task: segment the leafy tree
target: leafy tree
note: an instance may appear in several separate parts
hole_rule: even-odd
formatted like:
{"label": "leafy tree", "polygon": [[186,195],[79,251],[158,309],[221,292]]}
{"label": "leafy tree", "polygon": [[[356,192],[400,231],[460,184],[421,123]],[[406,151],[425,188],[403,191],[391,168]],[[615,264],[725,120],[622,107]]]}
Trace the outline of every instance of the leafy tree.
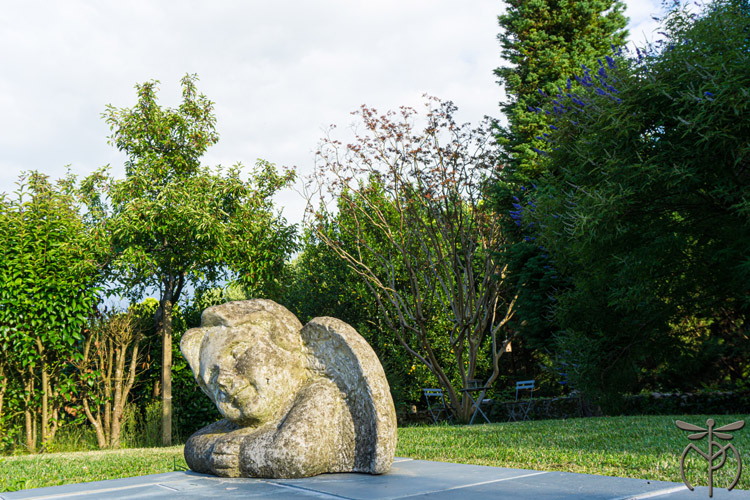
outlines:
{"label": "leafy tree", "polygon": [[[447,393],[451,405],[459,418],[467,420],[471,413],[470,401],[459,392],[476,377],[478,366],[488,351],[491,370],[485,384],[491,385],[499,374],[499,360],[509,339],[503,338],[502,329],[512,316],[514,299],[504,294],[503,280],[505,267],[492,250],[503,241],[497,221],[482,202],[483,186],[496,165],[488,126],[472,129],[467,125],[458,126],[453,119],[454,104],[427,102],[426,124],[423,131],[417,131],[412,123],[417,111],[407,107],[379,116],[374,109],[363,106],[359,112],[365,132],[344,148],[337,140],[325,139],[318,152],[320,162],[311,182],[323,205],[310,221],[317,236],[357,273],[377,302],[386,325],[407,352],[430,370]],[[325,215],[334,209],[334,202],[339,210],[339,232],[330,233]],[[439,351],[444,347],[451,351],[450,364],[446,367]],[[451,379],[451,368],[458,372],[458,383]],[[433,331],[445,332],[435,338]]]}
{"label": "leafy tree", "polygon": [[[55,186],[42,174],[32,172],[22,176],[14,199],[3,195],[0,202],[0,344],[5,352],[12,352],[13,356],[2,356],[3,392],[8,386],[8,377],[17,378],[22,392],[26,448],[33,451],[39,439],[44,446],[53,440],[61,419],[60,409],[65,400],[72,397],[75,389],[70,363],[78,357],[77,344],[82,339],[82,331],[97,294],[98,263],[95,259],[97,242],[84,224],[77,208],[72,177],[65,178]],[[37,436],[37,421],[40,432]]]}
{"label": "leafy tree", "polygon": [[501,219],[508,243],[503,250],[510,269],[509,275],[517,284],[523,283],[516,306],[516,320],[513,326],[522,333],[514,348],[525,346],[537,351],[550,347],[550,340],[555,328],[552,313],[554,303],[549,300],[559,284],[546,262],[546,252],[533,243],[531,234],[514,225],[508,216],[509,212],[519,210],[512,205],[526,204],[525,193],[546,170],[545,158],[537,153],[544,143],[549,114],[534,112],[547,95],[555,95],[583,65],[590,65],[611,52],[611,44],[619,46],[625,43],[627,18],[623,15],[624,5],[621,0],[588,0],[571,2],[564,0],[535,0],[531,1],[509,0],[506,13],[498,17],[502,31],[499,35],[503,58],[509,65],[494,70],[507,95],[500,107],[508,122],[506,127],[497,129],[498,140],[502,147],[503,176],[494,186],[492,201]]}
{"label": "leafy tree", "polygon": [[[550,249],[550,264],[571,280],[558,297],[557,316],[565,331],[563,341],[578,358],[577,384],[592,394],[605,396],[652,386],[651,376],[663,366],[679,362],[685,370],[672,376],[712,383],[711,372],[738,381],[747,376],[748,330],[750,263],[747,257],[750,251],[750,151],[747,140],[750,135],[749,107],[750,71],[750,6],[746,0],[718,0],[699,16],[690,14],[683,8],[675,8],[664,22],[666,40],[656,47],[601,61],[597,69],[587,69],[578,79],[584,90],[578,93],[563,89],[556,104],[547,106],[556,120],[546,149],[552,166],[529,203],[515,215],[537,229],[538,243]],[[689,356],[692,360],[675,361],[680,352]]]}
{"label": "leafy tree", "polygon": [[218,141],[212,102],[196,91],[197,76],[187,75],[182,80],[183,102],[177,109],[161,108],[156,99],[156,80],[136,86],[139,98],[137,106],[119,109],[109,105],[104,116],[112,131],[111,142],[128,156],[125,179],[114,181],[102,170],[87,179],[84,189],[92,217],[106,228],[114,257],[110,267],[110,275],[119,285],[119,290],[137,301],[146,290],[157,290],[159,298],[155,319],[162,342],[161,384],[162,406],[162,441],[168,445],[172,438],[172,393],[171,380],[173,341],[172,315],[174,307],[187,285],[199,288],[235,278],[248,287],[271,281],[275,272],[294,248],[294,228],[273,211],[272,196],[293,180],[293,172],[278,173],[273,164],[259,160],[247,181],[241,179],[242,166],[238,164],[226,171],[220,168],[215,172],[200,165],[200,158],[207,148]]}

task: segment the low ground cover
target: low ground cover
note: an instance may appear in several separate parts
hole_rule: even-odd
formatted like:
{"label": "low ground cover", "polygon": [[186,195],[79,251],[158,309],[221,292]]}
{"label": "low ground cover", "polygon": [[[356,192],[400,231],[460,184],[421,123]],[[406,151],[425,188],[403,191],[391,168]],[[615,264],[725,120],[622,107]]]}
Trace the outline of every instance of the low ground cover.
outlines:
{"label": "low ground cover", "polygon": [[[674,421],[679,419],[704,427],[708,415],[682,416],[599,417],[595,418],[503,423],[468,426],[420,426],[399,428],[397,455],[419,459],[505,467],[563,471],[680,482],[679,459],[684,448],[690,443],[685,432],[675,428]],[[181,445],[167,448],[150,448],[11,456],[0,458],[0,491],[5,491],[167,472],[185,466]],[[707,463],[692,451],[686,463],[687,476],[695,484],[707,485]],[[750,461],[750,428],[730,433],[735,436],[731,442],[740,452],[746,463]],[[736,461],[730,457],[724,467],[715,474],[715,487],[727,487],[736,470]],[[717,426],[748,418],[742,415],[715,416]],[[750,476],[746,471],[736,488],[750,489]],[[706,438],[695,442],[703,451],[708,447]]]}

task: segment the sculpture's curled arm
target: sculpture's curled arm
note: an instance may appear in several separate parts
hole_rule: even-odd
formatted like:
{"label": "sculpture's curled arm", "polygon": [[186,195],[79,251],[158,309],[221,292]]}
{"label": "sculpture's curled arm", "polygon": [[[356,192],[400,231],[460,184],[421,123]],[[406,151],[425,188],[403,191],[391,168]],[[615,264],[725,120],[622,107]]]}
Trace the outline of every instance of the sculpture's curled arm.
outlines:
{"label": "sculpture's curled arm", "polygon": [[240,454],[240,468],[243,476],[260,477],[306,477],[326,472],[335,472],[352,470],[355,455],[354,442],[354,426],[351,415],[341,393],[334,383],[325,379],[311,380],[300,392],[291,410],[272,435],[268,434],[259,435],[244,441]]}

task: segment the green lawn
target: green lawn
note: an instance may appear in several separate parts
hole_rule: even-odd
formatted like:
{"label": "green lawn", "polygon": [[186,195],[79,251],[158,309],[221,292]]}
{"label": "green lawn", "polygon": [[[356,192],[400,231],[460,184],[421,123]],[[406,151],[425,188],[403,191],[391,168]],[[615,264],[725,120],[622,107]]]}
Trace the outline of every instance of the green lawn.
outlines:
{"label": "green lawn", "polygon": [[[504,423],[468,426],[424,426],[400,428],[397,455],[417,459],[542,470],[555,470],[680,482],[679,457],[688,442],[687,433],[676,428],[673,423],[677,418],[705,427],[706,416],[645,416],[641,417],[610,417],[545,421]],[[95,452],[60,453],[40,455],[24,455],[0,458],[0,491],[4,491],[175,471],[175,465],[185,467],[181,446],[166,448],[136,449]],[[687,463],[688,478],[695,484],[707,484],[706,462],[694,458]],[[750,427],[733,433],[736,437],[732,442],[741,453],[746,465],[750,456]],[[715,487],[727,487],[737,463],[731,458],[715,476]],[[748,418],[740,415],[716,417],[717,426]],[[746,473],[737,487],[750,490],[750,473]],[[698,444],[705,450],[707,446],[705,439]]]}
{"label": "green lawn", "polygon": [[183,445],[164,448],[143,448],[116,450],[57,453],[37,455],[23,455],[8,457],[0,457],[0,491],[10,491],[80,482],[86,482],[167,472],[175,470],[175,464],[185,466],[183,455]]}
{"label": "green lawn", "polygon": [[[705,427],[707,416],[677,416],[602,417],[597,418],[520,422],[467,426],[417,427],[399,429],[398,455],[420,459],[539,470],[562,471],[681,482],[679,463],[681,453],[690,442],[687,438],[688,432],[679,430],[674,424],[674,420],[681,420]],[[748,427],[732,433],[735,437],[731,442],[738,449],[745,464],[750,462],[750,420],[746,415],[715,416],[716,427],[740,420],[747,420]],[[686,475],[693,484],[707,485],[707,463],[691,451],[686,462]],[[736,472],[736,461],[731,457],[720,471],[715,473],[714,486],[727,487]],[[750,473],[746,472],[735,488],[750,489]],[[695,442],[702,450],[707,451],[707,439]]]}

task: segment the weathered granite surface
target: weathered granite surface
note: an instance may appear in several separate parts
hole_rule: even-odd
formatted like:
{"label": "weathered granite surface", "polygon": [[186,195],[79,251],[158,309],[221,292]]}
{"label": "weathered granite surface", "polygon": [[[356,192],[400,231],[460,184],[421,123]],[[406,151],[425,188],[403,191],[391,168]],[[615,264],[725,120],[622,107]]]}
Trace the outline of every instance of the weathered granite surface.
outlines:
{"label": "weathered granite surface", "polygon": [[195,433],[185,445],[185,459],[192,470],[227,477],[245,476],[275,478],[306,477],[328,472],[361,472],[380,474],[390,470],[396,448],[396,415],[388,384],[380,362],[371,347],[351,326],[332,317],[315,318],[303,327],[290,311],[270,300],[255,299],[228,303],[208,308],[203,312],[201,326],[185,333],[180,346],[193,371],[197,383],[212,400],[225,418]]}

